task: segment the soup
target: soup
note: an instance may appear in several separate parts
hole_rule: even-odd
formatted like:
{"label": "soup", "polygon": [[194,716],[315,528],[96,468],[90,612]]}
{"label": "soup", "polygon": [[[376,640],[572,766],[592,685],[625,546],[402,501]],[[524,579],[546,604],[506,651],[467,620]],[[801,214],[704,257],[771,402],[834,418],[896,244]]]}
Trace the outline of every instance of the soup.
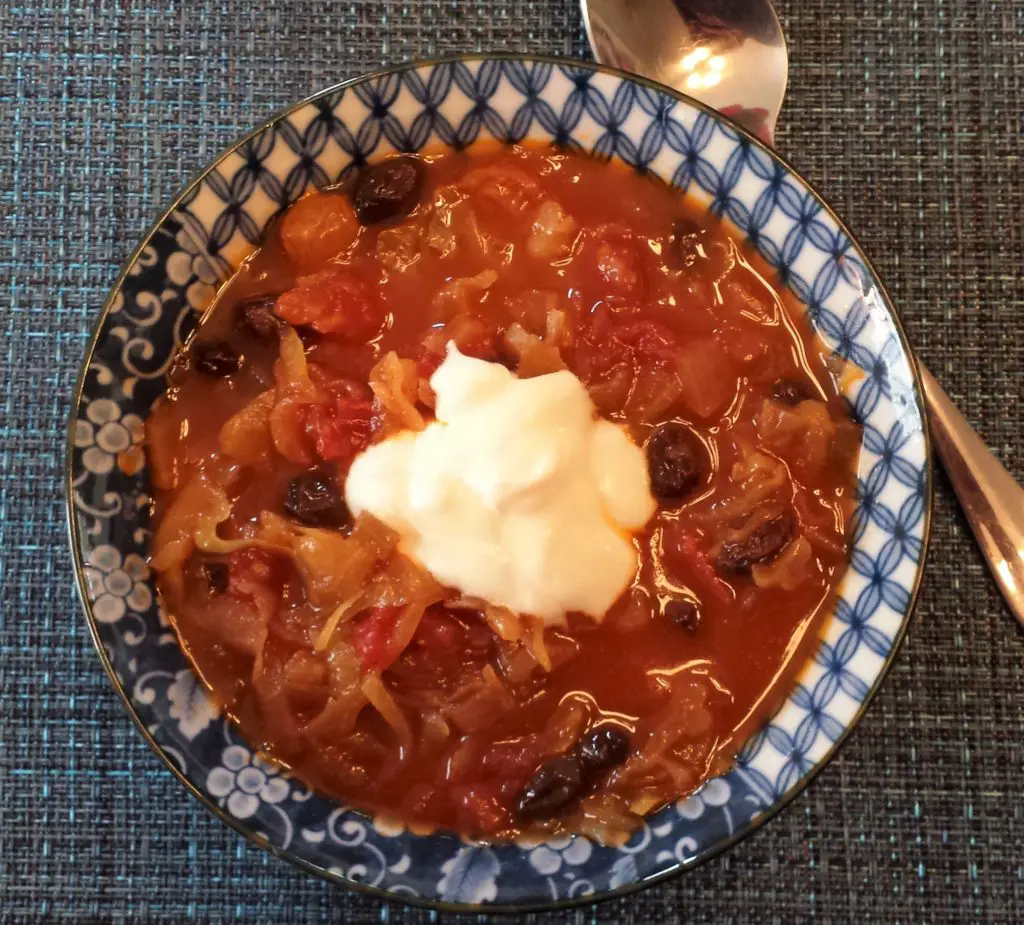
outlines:
{"label": "soup", "polygon": [[147,449],[155,495],[152,568],[184,650],[214,697],[258,748],[328,795],[423,830],[441,827],[492,840],[566,831],[620,844],[647,814],[727,769],[745,738],[781,703],[818,639],[846,564],[860,434],[837,390],[841,370],[750,248],[701,206],[646,175],[556,149],[475,147],[468,152],[396,157],[359,169],[340,186],[306,195],[274,222],[262,246],[225,286],[171,373],[169,388],[147,421]]}

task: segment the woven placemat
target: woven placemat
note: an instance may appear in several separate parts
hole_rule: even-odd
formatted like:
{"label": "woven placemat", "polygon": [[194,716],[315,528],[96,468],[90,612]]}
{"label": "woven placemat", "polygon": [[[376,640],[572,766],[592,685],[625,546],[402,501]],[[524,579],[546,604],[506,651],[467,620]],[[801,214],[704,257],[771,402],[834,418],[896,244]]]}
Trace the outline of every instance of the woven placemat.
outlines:
{"label": "woven placemat", "polygon": [[[122,259],[184,181],[245,129],[319,87],[382,64],[453,51],[508,49],[587,55],[574,0],[462,2],[451,0],[276,0],[7,0],[0,10],[0,358],[0,922],[417,923],[451,918],[384,904],[335,889],[255,850],[189,799],[136,734],[100,667],[74,596],[65,539],[61,447],[70,395],[89,331]],[[887,281],[912,341],[966,413],[1019,478],[1024,476],[1024,265],[1021,115],[1024,6],[1020,0],[865,0],[856,4],[790,0],[780,5],[793,60],[778,145],[845,216]],[[1024,642],[994,588],[943,477],[939,476],[929,573],[908,639],[883,690],[841,755],[781,817],[728,853],[683,878],[635,897],[558,916],[523,920],[620,923],[1020,922],[1024,913]]]}

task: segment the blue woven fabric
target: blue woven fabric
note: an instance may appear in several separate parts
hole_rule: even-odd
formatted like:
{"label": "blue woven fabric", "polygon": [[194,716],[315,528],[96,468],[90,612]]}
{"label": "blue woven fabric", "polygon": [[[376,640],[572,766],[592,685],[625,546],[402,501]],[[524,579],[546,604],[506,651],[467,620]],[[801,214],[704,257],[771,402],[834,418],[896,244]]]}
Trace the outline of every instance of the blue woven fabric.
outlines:
{"label": "blue woven fabric", "polygon": [[[124,257],[184,181],[245,129],[316,88],[384,63],[452,51],[505,48],[584,55],[576,5],[566,0],[477,3],[382,0],[348,3],[137,0],[13,0],[0,9],[0,271],[3,371],[0,418],[0,922],[427,922],[439,917],[340,892],[251,847],[191,801],[137,736],[101,669],[74,598],[63,524],[63,435],[71,391],[90,328]],[[1020,179],[1024,4],[1019,0],[870,0],[844,11],[825,0],[781,4],[793,59],[779,145],[847,220],[889,284],[913,342],[965,412],[1020,478],[1024,475],[1024,241]],[[1011,621],[940,476],[929,572],[907,645],[858,732],[812,788],[760,833],[685,878],[632,898],[560,916],[574,922],[1018,922],[1024,900],[1024,638]]]}

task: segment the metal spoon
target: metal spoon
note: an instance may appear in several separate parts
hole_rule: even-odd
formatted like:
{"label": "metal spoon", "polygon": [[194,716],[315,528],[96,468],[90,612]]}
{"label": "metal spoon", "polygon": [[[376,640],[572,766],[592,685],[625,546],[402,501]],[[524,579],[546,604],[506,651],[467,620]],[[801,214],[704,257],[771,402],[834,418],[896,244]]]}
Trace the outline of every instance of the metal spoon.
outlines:
{"label": "metal spoon", "polygon": [[[781,27],[769,0],[580,0],[589,42],[597,60],[659,81],[716,108],[770,144],[785,92],[788,73],[788,55]],[[1013,614],[1024,628],[1024,491],[962,416],[919,358],[918,363],[934,444],[979,545]]]}

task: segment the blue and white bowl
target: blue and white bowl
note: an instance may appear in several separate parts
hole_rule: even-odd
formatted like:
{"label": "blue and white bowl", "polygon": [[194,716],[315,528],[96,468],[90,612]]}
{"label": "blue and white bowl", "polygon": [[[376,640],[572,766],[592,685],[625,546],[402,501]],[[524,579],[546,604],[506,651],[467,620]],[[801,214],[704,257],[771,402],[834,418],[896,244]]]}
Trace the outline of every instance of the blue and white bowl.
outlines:
{"label": "blue and white bowl", "polygon": [[[833,211],[778,155],[715,112],[653,83],[594,65],[552,59],[493,56],[411,65],[344,83],[288,110],[242,140],[181,194],[132,255],[113,289],[89,347],[71,414],[68,454],[68,496],[71,545],[86,615],[104,666],[146,739],[183,783],[220,818],[257,843],[323,877],[392,899],[441,907],[537,908],[576,903],[639,888],[688,868],[732,845],[792,800],[827,761],[858,720],[887,670],[907,625],[922,573],[931,509],[930,453],[917,375],[899,322],[875,273]],[[863,370],[846,394],[864,430],[852,561],[819,648],[784,707],[744,748],[733,770],[651,817],[625,848],[602,848],[578,836],[539,844],[475,845],[450,834],[414,835],[325,798],[263,761],[206,699],[159,607],[146,561],[149,546],[147,473],[141,456],[142,422],[164,389],[167,367],[219,286],[256,246],[270,219],[311,187],[334,183],[355,164],[396,151],[464,147],[491,138],[552,142],[651,171],[729,218],[777,271],[834,351]]]}

